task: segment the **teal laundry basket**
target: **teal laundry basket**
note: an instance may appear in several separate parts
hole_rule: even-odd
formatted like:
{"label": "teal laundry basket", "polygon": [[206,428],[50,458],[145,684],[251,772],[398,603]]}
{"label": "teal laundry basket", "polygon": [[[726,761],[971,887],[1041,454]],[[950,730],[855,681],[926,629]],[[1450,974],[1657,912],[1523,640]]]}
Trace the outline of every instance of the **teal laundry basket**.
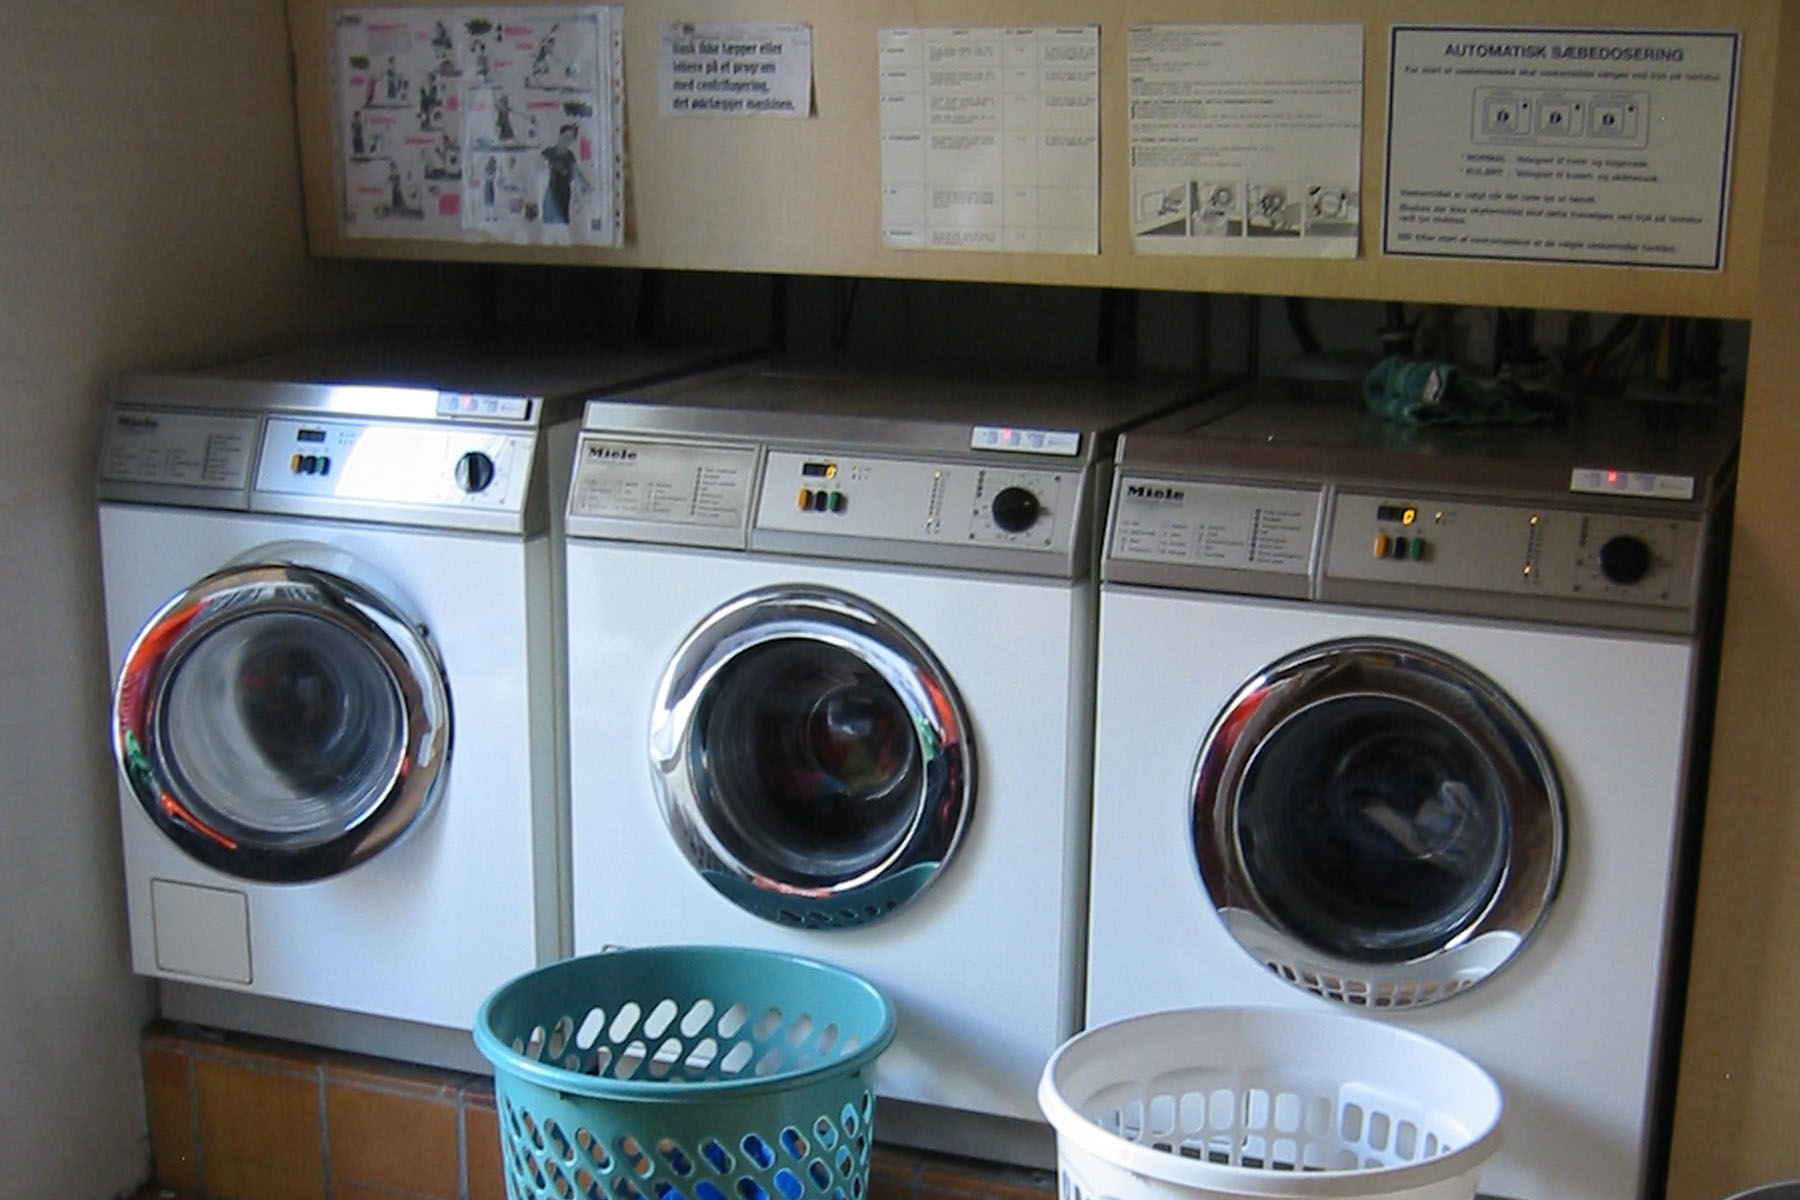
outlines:
{"label": "teal laundry basket", "polygon": [[718,946],[666,946],[623,950],[565,960],[522,975],[499,988],[481,1005],[473,1032],[478,1048],[493,1065],[504,1171],[510,1200],[864,1200],[873,1130],[875,1060],[894,1038],[893,1006],[876,988],[852,973],[795,955]]}

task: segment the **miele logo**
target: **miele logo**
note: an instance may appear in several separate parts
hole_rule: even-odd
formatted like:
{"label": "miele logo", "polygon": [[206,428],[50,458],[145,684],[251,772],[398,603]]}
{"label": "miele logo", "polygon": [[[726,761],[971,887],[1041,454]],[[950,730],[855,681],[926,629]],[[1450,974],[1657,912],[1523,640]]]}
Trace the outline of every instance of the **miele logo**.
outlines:
{"label": "miele logo", "polygon": [[1131,483],[1126,486],[1126,495],[1132,499],[1161,503],[1181,503],[1185,498],[1185,492],[1181,488],[1162,485],[1155,485],[1139,483]]}
{"label": "miele logo", "polygon": [[588,457],[590,461],[599,462],[625,463],[636,462],[639,453],[631,447],[599,444],[589,444],[588,449]]}
{"label": "miele logo", "polygon": [[159,427],[159,419],[153,416],[142,416],[122,413],[116,415],[115,424],[119,427],[125,429],[144,432],[155,432]]}

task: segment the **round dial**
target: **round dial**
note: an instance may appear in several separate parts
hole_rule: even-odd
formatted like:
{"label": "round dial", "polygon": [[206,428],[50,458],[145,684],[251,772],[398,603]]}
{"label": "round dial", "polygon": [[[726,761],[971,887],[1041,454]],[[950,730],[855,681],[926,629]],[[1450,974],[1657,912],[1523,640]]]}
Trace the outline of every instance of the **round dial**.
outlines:
{"label": "round dial", "polygon": [[495,476],[495,464],[490,456],[480,451],[471,451],[461,456],[454,467],[454,475],[457,486],[467,493],[479,493],[489,486]]}
{"label": "round dial", "polygon": [[994,497],[991,509],[993,521],[997,527],[1006,532],[1017,533],[1029,529],[1037,520],[1042,510],[1041,503],[1036,495],[1027,488],[1015,485],[1003,488]]}
{"label": "round dial", "polygon": [[1599,565],[1601,573],[1610,583],[1630,586],[1640,581],[1648,574],[1652,560],[1651,548],[1642,538],[1628,534],[1620,534],[1611,538],[1603,544],[1599,552]]}

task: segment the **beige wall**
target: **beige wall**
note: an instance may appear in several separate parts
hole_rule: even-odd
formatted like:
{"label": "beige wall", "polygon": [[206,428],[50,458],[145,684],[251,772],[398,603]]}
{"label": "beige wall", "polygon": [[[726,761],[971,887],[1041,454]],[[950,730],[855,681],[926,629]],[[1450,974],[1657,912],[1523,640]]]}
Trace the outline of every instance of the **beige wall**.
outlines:
{"label": "beige wall", "polygon": [[7,0],[0,24],[0,497],[0,965],[0,1197],[102,1199],[142,1179],[148,1166],[135,1033],[151,1010],[150,992],[128,970],[115,786],[104,740],[107,688],[92,471],[104,378],[118,368],[203,361],[352,319],[386,320],[392,299],[431,294],[437,306],[473,309],[468,269],[321,266],[305,256],[281,0],[166,0],[155,5],[64,0]]}
{"label": "beige wall", "polygon": [[[1800,1178],[1800,534],[1800,313],[1793,300],[1800,264],[1800,157],[1791,131],[1778,140],[1768,166],[1760,280],[1751,340],[1746,411],[1714,750],[1669,1193],[1672,1200],[1715,1200],[1756,1184]],[[1774,111],[1793,115],[1800,93],[1800,5],[1782,5],[1781,62]]]}

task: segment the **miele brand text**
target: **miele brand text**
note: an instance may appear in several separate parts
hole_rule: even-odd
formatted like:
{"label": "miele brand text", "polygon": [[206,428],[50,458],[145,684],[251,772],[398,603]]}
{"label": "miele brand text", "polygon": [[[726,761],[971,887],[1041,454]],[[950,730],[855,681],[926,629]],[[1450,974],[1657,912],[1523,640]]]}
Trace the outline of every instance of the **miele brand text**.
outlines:
{"label": "miele brand text", "polygon": [[1132,499],[1163,503],[1179,503],[1185,499],[1185,491],[1177,487],[1133,483],[1126,486],[1126,495]]}
{"label": "miele brand text", "polygon": [[635,449],[624,446],[593,444],[588,446],[588,457],[590,461],[627,463],[636,461],[638,454]]}
{"label": "miele brand text", "polygon": [[155,432],[159,427],[159,420],[152,416],[141,416],[126,414],[117,414],[115,422],[118,427],[133,430],[147,432]]}

